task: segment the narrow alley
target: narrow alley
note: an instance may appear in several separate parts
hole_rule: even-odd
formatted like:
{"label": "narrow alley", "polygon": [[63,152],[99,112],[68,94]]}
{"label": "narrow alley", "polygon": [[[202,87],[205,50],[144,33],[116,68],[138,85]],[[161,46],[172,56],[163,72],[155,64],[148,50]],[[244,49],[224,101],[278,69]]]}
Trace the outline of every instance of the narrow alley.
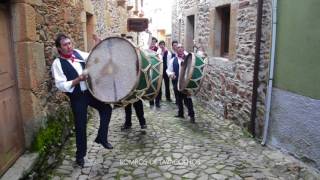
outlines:
{"label": "narrow alley", "polygon": [[253,180],[320,180],[320,60],[320,35],[319,16],[320,0],[104,0],[1,0],[0,6],[0,180],[88,180],[103,179],[129,180],[144,179],[159,180],[163,179],[178,180],[182,179]]}
{"label": "narrow alley", "polygon": [[136,117],[133,118],[133,126],[131,130],[121,131],[120,128],[124,120],[124,108],[114,110],[112,116],[109,139],[115,149],[108,150],[93,142],[96,135],[99,123],[96,116],[89,121],[88,128],[88,152],[85,165],[82,169],[74,165],[74,154],[76,149],[74,139],[69,140],[63,151],[62,155],[64,160],[57,168],[48,174],[53,180],[66,179],[166,179],[268,179],[319,179],[320,175],[305,166],[291,156],[282,154],[277,150],[273,150],[267,147],[262,146],[249,137],[236,125],[229,121],[224,121],[211,112],[201,106],[200,103],[196,102],[196,124],[192,124],[186,119],[182,119],[174,118],[175,110],[175,104],[167,102],[162,102],[161,109],[151,109],[145,105],[145,115],[148,127],[146,131],[141,130]]}

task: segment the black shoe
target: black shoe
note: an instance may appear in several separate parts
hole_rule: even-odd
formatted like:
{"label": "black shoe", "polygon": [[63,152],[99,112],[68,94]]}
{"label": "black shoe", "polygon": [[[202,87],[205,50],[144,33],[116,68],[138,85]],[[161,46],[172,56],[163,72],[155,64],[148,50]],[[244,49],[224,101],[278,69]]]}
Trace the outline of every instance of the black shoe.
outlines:
{"label": "black shoe", "polygon": [[106,142],[101,141],[100,139],[96,138],[95,141],[96,143],[101,144],[104,148],[109,149],[113,149],[113,147],[110,143],[106,141]]}
{"label": "black shoe", "polygon": [[158,105],[157,103],[156,108],[160,108],[161,107],[159,103]]}
{"label": "black shoe", "polygon": [[190,117],[190,121],[191,123],[195,123],[195,118],[194,117]]}
{"label": "black shoe", "polygon": [[82,168],[84,167],[84,159],[82,158],[77,158],[76,160],[76,164]]}
{"label": "black shoe", "polygon": [[173,117],[180,118],[184,118],[184,116],[182,115],[176,115]]}
{"label": "black shoe", "polygon": [[171,102],[173,101],[169,98],[165,99],[169,102]]}
{"label": "black shoe", "polygon": [[125,124],[121,126],[121,130],[123,130],[121,131],[131,129],[131,127],[132,126],[126,125]]}
{"label": "black shoe", "polygon": [[141,129],[147,129],[147,125],[141,125]]}

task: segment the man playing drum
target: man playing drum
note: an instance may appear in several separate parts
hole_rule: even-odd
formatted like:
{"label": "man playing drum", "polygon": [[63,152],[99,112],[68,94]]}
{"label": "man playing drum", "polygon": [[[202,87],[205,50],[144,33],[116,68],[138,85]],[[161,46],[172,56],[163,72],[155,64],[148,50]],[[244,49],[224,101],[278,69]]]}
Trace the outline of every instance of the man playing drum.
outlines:
{"label": "man playing drum", "polygon": [[[154,51],[152,52],[157,53],[158,48],[157,46],[157,42],[158,42],[157,38],[153,37],[152,36],[151,32],[150,31],[146,31],[149,33],[149,38],[148,42],[149,46],[149,50]],[[155,99],[154,100],[150,100],[149,102],[151,109],[156,103],[156,107],[159,108],[160,108],[160,102],[162,94],[161,89],[161,87],[159,91],[159,92]]]}
{"label": "man playing drum", "polygon": [[[172,58],[176,57],[177,53],[177,49],[178,41],[177,40],[173,40],[172,42],[172,46],[171,57]],[[177,100],[176,93],[174,90],[175,102],[175,104],[177,104]],[[168,65],[170,60],[168,60],[167,67],[168,69]],[[173,81],[175,80],[171,80],[172,82],[172,84],[174,84]]]}
{"label": "man playing drum", "polygon": [[168,75],[172,80],[174,89],[176,96],[176,100],[178,108],[178,114],[174,117],[184,118],[184,114],[183,103],[185,104],[188,110],[188,114],[190,118],[191,123],[195,123],[195,117],[194,113],[192,100],[191,97],[186,94],[185,94],[182,92],[178,91],[177,84],[178,86],[179,69],[181,65],[181,62],[183,62],[186,55],[184,49],[184,47],[180,44],[178,44],[177,49],[177,56],[171,59],[168,63],[168,67],[166,71]]}
{"label": "man playing drum", "polygon": [[[145,129],[147,128],[146,121],[144,117],[144,113],[143,104],[142,100],[138,100],[132,104],[131,103],[125,106],[125,123],[121,126],[121,130],[125,130],[130,129],[132,125],[132,120],[131,122],[132,116],[132,106],[133,104],[136,114],[137,118],[138,118],[141,129]],[[133,37],[131,36],[126,36],[126,37],[129,41],[133,43]]]}
{"label": "man playing drum", "polygon": [[76,135],[76,145],[77,149],[76,154],[76,163],[83,168],[84,164],[84,158],[86,154],[87,146],[86,130],[87,118],[87,109],[88,105],[98,110],[100,117],[100,125],[97,136],[94,142],[101,144],[104,148],[109,149],[113,149],[112,145],[108,141],[108,129],[111,116],[112,110],[111,106],[100,101],[94,98],[89,91],[85,82],[87,76],[82,74],[84,69],[86,60],[89,54],[73,48],[72,42],[69,37],[64,34],[58,34],[55,43],[59,53],[59,57],[55,59],[52,65],[52,72],[55,82],[56,87],[61,91],[66,93],[70,100],[71,108],[75,119],[74,119]]}
{"label": "man playing drum", "polygon": [[165,86],[165,92],[166,100],[170,102],[172,101],[170,97],[170,83],[168,75],[166,74],[167,64],[169,63],[167,63],[171,58],[171,52],[169,51],[168,50],[165,45],[165,43],[163,40],[159,42],[159,48],[157,53],[161,55],[163,62],[163,78]]}
{"label": "man playing drum", "polygon": [[121,130],[125,130],[130,129],[132,125],[132,120],[131,122],[132,116],[132,106],[133,104],[136,114],[137,118],[138,118],[141,129],[145,129],[147,128],[146,121],[144,117],[143,104],[142,100],[138,100],[138,101],[132,104],[127,104],[129,105],[125,106],[125,123],[122,125]]}

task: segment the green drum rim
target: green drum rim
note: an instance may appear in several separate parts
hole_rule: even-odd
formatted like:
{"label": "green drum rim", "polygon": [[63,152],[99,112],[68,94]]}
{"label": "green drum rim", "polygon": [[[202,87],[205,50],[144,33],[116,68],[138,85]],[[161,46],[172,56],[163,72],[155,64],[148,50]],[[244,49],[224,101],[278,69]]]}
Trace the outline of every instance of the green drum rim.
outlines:
{"label": "green drum rim", "polygon": [[[179,71],[178,88],[179,91],[183,91],[187,86],[192,76],[194,69],[193,67],[195,66],[195,57],[194,53],[189,53],[187,56],[187,58],[191,56],[191,61],[190,65],[191,67],[189,68],[190,70],[188,74],[187,73],[187,78],[184,78],[184,77],[187,70],[187,67],[184,68],[184,74],[183,74],[182,73],[182,67],[180,67]],[[180,84],[183,83],[179,80],[184,79],[182,80],[186,82],[182,82],[185,84]],[[190,59],[186,60],[189,61],[189,60]],[[186,63],[188,63],[187,61]],[[183,76],[181,75],[184,75],[184,76]]]}
{"label": "green drum rim", "polygon": [[151,66],[151,63],[150,65],[149,61],[143,51],[140,50],[141,63],[142,67],[141,69],[140,67],[140,71],[142,71],[142,73],[140,75],[138,87],[135,89],[140,90],[145,90],[149,88],[150,84],[149,82],[148,71]]}
{"label": "green drum rim", "polygon": [[194,93],[192,94],[196,94],[200,91],[200,87],[201,87],[204,80],[204,78],[202,78],[206,75],[207,71],[208,70],[206,65],[208,60],[207,58],[202,58],[196,55],[196,59],[197,58],[201,61],[198,61],[198,65],[200,65],[194,69],[197,69],[195,70],[201,72],[201,76],[197,78],[193,77],[190,81],[192,81],[192,83],[185,88],[185,90]]}

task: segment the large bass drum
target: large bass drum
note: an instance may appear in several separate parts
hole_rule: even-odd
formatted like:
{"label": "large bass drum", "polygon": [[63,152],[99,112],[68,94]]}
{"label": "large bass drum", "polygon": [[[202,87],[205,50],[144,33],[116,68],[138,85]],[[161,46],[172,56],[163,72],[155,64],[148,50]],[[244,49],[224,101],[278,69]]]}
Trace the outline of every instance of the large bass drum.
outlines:
{"label": "large bass drum", "polygon": [[143,96],[145,92],[149,87],[148,72],[151,66],[145,54],[129,41],[123,38],[117,37],[109,37],[100,42],[91,52],[87,60],[86,67],[88,74],[87,84],[90,91],[94,97],[103,102],[116,104],[122,106],[133,103]]}
{"label": "large bass drum", "polygon": [[203,59],[199,56],[193,53],[189,53],[181,64],[181,66],[179,70],[178,89],[178,90],[183,92],[187,94],[196,94],[199,89],[201,85],[202,79],[205,73],[205,65],[206,63],[204,59]]}
{"label": "large bass drum", "polygon": [[146,50],[145,53],[147,56],[151,65],[150,71],[149,74],[149,80],[150,86],[146,91],[146,92],[143,97],[143,99],[151,100],[155,98],[158,94],[160,90],[162,84],[163,72],[163,63],[161,59],[152,51],[148,50]]}

